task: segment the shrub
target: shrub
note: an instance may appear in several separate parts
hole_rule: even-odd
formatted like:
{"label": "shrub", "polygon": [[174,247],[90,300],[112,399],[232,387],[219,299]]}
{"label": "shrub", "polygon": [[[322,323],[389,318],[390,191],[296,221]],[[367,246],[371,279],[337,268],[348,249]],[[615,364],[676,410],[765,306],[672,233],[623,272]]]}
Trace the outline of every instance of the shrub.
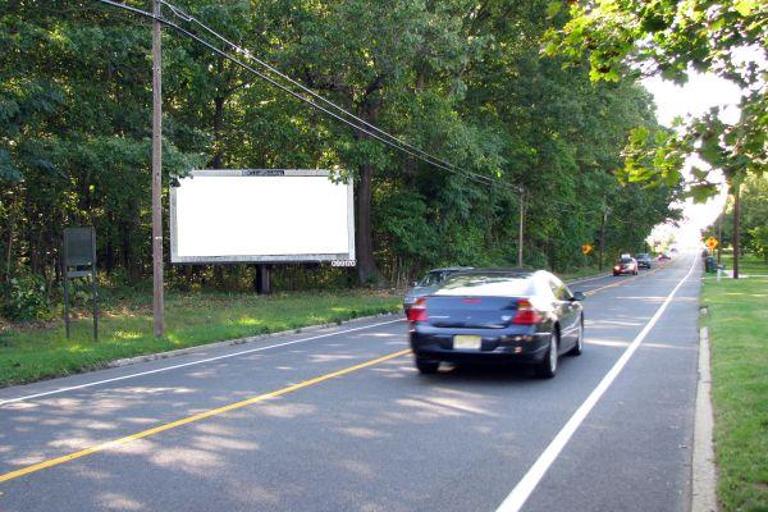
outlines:
{"label": "shrub", "polygon": [[50,304],[45,281],[41,276],[30,274],[23,274],[12,277],[3,287],[2,294],[3,298],[2,311],[3,315],[10,320],[17,321],[42,320],[49,318],[51,313]]}

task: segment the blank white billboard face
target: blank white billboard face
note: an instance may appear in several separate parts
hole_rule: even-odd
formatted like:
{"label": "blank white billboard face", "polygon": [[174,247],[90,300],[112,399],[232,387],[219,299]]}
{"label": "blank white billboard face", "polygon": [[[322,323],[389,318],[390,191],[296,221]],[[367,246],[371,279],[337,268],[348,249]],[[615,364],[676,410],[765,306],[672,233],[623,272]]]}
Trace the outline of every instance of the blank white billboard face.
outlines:
{"label": "blank white billboard face", "polygon": [[[179,180],[179,186],[171,190],[171,207],[172,261],[176,262],[311,261],[354,260],[354,230],[352,184],[330,182],[327,171],[194,171],[191,176]],[[285,173],[278,176],[270,174]]]}

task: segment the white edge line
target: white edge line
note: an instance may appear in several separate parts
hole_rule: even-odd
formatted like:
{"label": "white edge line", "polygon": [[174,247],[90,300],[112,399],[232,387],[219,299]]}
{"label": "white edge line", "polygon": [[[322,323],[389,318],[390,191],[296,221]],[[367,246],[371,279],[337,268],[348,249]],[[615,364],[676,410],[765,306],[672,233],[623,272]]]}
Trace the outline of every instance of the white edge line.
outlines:
{"label": "white edge line", "polygon": [[675,287],[645,326],[634,339],[622,355],[586,399],[579,407],[545,449],[523,477],[499,506],[495,512],[519,512],[548,470],[555,461],[572,436],[624,367],[642,342],[661,317],[679,289],[689,278],[696,266],[698,259],[694,258],[692,266],[686,275]]}
{"label": "white edge line", "polygon": [[[270,349],[314,340],[338,334],[343,334],[347,333],[403,321],[403,318],[390,321],[363,326],[342,331],[338,331],[292,341],[256,348],[204,359],[136,373],[108,379],[101,380],[74,386],[70,386],[39,393],[32,394],[5,400],[0,400],[0,407],[10,404],[80,389],[129,379],[142,376],[186,367],[238,356]],[[599,279],[608,276],[606,275],[593,277],[585,280],[577,281],[575,283]]]}
{"label": "white edge line", "polygon": [[9,404],[85,388],[129,379],[133,378],[206,363],[262,351],[315,340],[332,336],[353,332],[404,321],[402,318],[388,321],[376,323],[349,329],[322,334],[314,336],[250,349],[189,362],[121,376],[77,385],[59,388],[52,390],[4,400],[0,400],[0,407]]}

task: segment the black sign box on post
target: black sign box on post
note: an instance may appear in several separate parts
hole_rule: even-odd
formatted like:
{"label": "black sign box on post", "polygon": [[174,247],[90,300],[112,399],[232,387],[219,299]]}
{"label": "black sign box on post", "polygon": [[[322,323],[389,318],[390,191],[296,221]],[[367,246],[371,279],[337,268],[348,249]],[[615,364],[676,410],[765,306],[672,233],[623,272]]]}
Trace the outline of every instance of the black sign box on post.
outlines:
{"label": "black sign box on post", "polygon": [[94,341],[98,341],[98,296],[96,280],[96,248],[95,229],[91,227],[64,228],[63,260],[64,294],[64,315],[66,335],[69,340],[70,335],[69,294],[69,280],[78,277],[91,277],[92,291],[93,316],[94,322],[93,333]]}

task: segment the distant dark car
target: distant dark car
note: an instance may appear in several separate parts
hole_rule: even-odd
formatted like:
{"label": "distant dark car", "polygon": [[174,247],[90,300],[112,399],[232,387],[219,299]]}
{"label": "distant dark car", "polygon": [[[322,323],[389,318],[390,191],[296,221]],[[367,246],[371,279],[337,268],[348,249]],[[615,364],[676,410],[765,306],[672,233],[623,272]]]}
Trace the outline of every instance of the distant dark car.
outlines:
{"label": "distant dark car", "polygon": [[418,299],[409,311],[410,339],[417,369],[424,374],[437,372],[441,361],[460,363],[499,362],[532,364],[539,375],[546,378],[555,376],[559,356],[566,353],[577,355],[582,354],[584,320],[581,302],[585,295],[580,292],[572,293],[560,279],[547,271],[501,270],[475,270],[450,277],[434,292]]}
{"label": "distant dark car", "polygon": [[634,256],[637,262],[638,268],[642,268],[649,269],[652,267],[652,259],[649,253],[641,253]]}
{"label": "distant dark car", "polygon": [[637,261],[633,258],[627,255],[622,255],[617,261],[613,268],[613,275],[617,276],[625,274],[638,275],[638,265]]}
{"label": "distant dark car", "polygon": [[657,258],[658,261],[666,261],[671,260],[671,255],[667,252],[662,252],[664,253],[660,253]]}
{"label": "distant dark car", "polygon": [[474,267],[450,267],[446,268],[440,268],[431,270],[419,281],[414,283],[412,287],[406,293],[403,303],[404,312],[407,314],[410,308],[418,298],[429,294],[433,292],[449,277],[463,271],[472,270]]}

